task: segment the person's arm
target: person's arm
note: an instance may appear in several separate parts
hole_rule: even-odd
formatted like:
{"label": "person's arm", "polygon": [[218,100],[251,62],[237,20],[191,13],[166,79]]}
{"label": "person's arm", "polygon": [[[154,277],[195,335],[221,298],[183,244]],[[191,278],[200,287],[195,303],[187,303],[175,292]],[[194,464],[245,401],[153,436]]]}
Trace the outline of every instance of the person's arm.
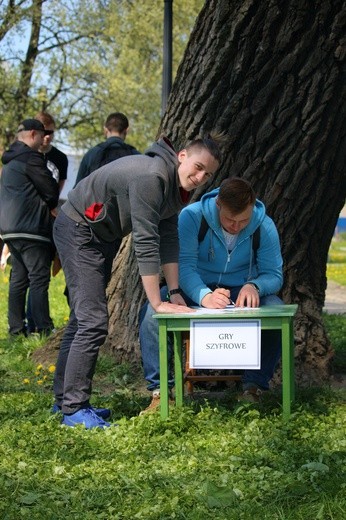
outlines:
{"label": "person's arm", "polygon": [[162,213],[165,202],[164,191],[166,187],[159,175],[142,173],[142,175],[139,174],[130,181],[128,190],[131,214],[132,230],[132,237],[139,268],[141,276],[160,272],[161,266],[170,263],[174,263],[178,261],[179,243],[177,229],[177,218],[175,214],[165,220],[161,218]]}
{"label": "person's arm", "polygon": [[259,307],[260,302],[260,297],[266,295],[275,294],[281,289],[283,282],[283,276],[282,267],[283,263],[278,233],[275,225],[271,218],[266,216],[261,226],[260,244],[257,253],[257,277],[250,278],[244,285],[239,293],[236,303],[237,306]]}
{"label": "person's arm", "polygon": [[50,171],[46,166],[44,158],[42,154],[38,152],[31,153],[31,155],[27,163],[26,173],[32,182],[42,200],[46,203],[50,210],[52,210],[58,206],[59,190],[57,182],[53,178]]}
{"label": "person's arm", "polygon": [[67,155],[62,152],[59,151],[61,155],[60,154],[59,169],[59,180],[58,184],[59,188],[59,195],[62,191],[67,177],[68,163],[68,159]]}
{"label": "person's arm", "polygon": [[5,243],[3,246],[1,257],[1,261],[0,264],[1,270],[5,270],[5,269],[7,265],[8,258],[10,257],[10,252],[7,244]]}
{"label": "person's arm", "polygon": [[78,171],[74,187],[76,187],[76,186],[79,182],[90,174],[90,168],[91,156],[93,148],[84,155],[81,161]]}
{"label": "person's arm", "polygon": [[186,306],[186,303],[180,292],[181,290],[179,286],[178,263],[170,263],[168,264],[162,265],[164,275],[167,285],[169,294],[172,290],[173,294],[169,295],[169,301],[174,304],[182,306]]}
{"label": "person's arm", "polygon": [[222,287],[217,288],[213,291],[205,284],[197,268],[199,256],[203,258],[203,249],[201,247],[205,249],[205,258],[208,263],[209,242],[203,245],[198,239],[201,220],[201,210],[195,212],[190,208],[186,208],[181,213],[179,217],[180,255],[179,263],[180,283],[183,290],[193,301],[206,308],[215,309],[220,309],[224,308],[231,303],[229,290]]}
{"label": "person's arm", "polygon": [[59,180],[58,184],[59,190],[59,195],[62,191],[65,183],[65,180]]}
{"label": "person's arm", "polygon": [[168,291],[174,290],[179,288],[178,264],[179,263],[168,263],[163,265],[162,264],[162,268],[168,289]]}
{"label": "person's arm", "polygon": [[215,309],[221,309],[232,303],[230,299],[230,291],[227,289],[220,287],[221,288],[216,288],[213,292],[209,292],[201,301],[201,306],[208,308]]}
{"label": "person's arm", "polygon": [[[179,279],[180,285],[184,293],[195,302],[200,305],[206,306],[208,299],[206,301],[204,297],[213,292],[203,281],[197,269],[200,247],[209,247],[199,243],[198,236],[201,219],[201,212],[194,211],[191,207],[187,207],[180,213],[178,226],[179,234],[179,245],[180,249],[179,260]],[[206,256],[209,254],[206,251]]]}
{"label": "person's arm", "polygon": [[260,303],[260,298],[258,290],[254,284],[246,283],[242,288],[239,293],[237,299],[235,303],[236,307],[248,307],[255,308],[259,307]]}
{"label": "person's arm", "polygon": [[[181,297],[174,295],[172,299],[176,303],[161,302],[159,283],[159,273],[161,263],[169,289],[178,288],[178,271],[177,262],[179,245],[177,231],[177,219],[175,214],[170,218],[161,220],[162,206],[164,202],[162,177],[151,173],[147,175],[139,175],[129,184],[129,197],[131,210],[132,234],[139,270],[148,299],[155,312],[170,313],[182,313],[191,312]],[[167,228],[172,234],[169,243]],[[175,283],[177,287],[172,287]]]}
{"label": "person's arm", "polygon": [[144,275],[141,277],[144,288],[148,299],[151,305],[156,313],[182,313],[193,312],[193,310],[185,306],[185,302],[182,304],[176,304],[168,302],[169,301],[163,302],[161,300],[159,282],[159,277],[158,273],[153,275]]}

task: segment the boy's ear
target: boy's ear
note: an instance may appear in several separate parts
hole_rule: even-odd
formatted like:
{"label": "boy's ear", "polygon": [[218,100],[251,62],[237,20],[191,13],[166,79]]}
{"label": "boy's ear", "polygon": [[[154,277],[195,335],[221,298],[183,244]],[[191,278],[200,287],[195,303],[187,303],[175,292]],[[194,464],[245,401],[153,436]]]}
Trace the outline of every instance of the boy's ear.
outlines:
{"label": "boy's ear", "polygon": [[186,158],[187,154],[187,150],[186,149],[182,149],[184,150],[179,151],[177,155],[179,162],[180,162]]}

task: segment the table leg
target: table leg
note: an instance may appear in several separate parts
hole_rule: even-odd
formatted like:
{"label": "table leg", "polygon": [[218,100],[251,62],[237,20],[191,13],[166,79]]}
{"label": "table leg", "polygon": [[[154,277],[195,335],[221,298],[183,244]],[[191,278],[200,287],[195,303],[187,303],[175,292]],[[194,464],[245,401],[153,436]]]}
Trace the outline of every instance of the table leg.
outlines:
{"label": "table leg", "polygon": [[159,350],[160,372],[160,413],[162,419],[166,419],[169,414],[169,405],[168,382],[168,357],[167,334],[167,328],[165,320],[159,320]]}
{"label": "table leg", "polygon": [[291,412],[291,404],[294,400],[295,396],[295,387],[294,364],[294,343],[293,320],[290,318],[282,318],[282,381],[283,403],[283,419],[289,419]]}
{"label": "table leg", "polygon": [[175,396],[176,406],[182,407],[183,403],[183,396],[184,392],[183,383],[183,373],[182,350],[182,341],[181,332],[174,332],[174,366],[175,388]]}

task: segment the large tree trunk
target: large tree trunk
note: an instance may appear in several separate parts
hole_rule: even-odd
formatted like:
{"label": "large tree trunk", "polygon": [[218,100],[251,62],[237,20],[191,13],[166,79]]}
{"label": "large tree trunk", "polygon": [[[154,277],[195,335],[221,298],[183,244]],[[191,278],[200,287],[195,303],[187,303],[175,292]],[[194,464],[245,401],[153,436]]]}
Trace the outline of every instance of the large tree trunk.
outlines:
{"label": "large tree trunk", "polygon": [[109,324],[109,333],[104,348],[112,352],[118,362],[138,360],[140,355],[138,337],[138,318],[140,309],[145,301],[145,296],[139,274],[131,237],[129,237],[123,240],[119,251],[113,265],[112,277],[108,288],[109,312],[110,317]]}
{"label": "large tree trunk", "polygon": [[[160,131],[166,133],[178,147],[199,133],[217,129],[228,133],[229,141],[224,150],[224,161],[211,187],[216,187],[226,176],[240,176],[250,181],[277,225],[281,237],[285,280],[282,293],[285,303],[299,303],[295,334],[298,377],[301,381],[320,381],[327,378],[332,351],[323,326],[321,316],[326,286],[326,266],[328,250],[339,213],[345,201],[345,68],[345,5],[343,0],[211,0],[206,3],[198,19],[176,78]],[[120,291],[112,289],[110,304],[110,345],[114,349],[131,355],[137,343],[137,313],[142,297],[133,251],[127,246],[119,255],[114,272],[113,287],[121,286]],[[199,198],[204,190],[200,190],[194,197]]]}

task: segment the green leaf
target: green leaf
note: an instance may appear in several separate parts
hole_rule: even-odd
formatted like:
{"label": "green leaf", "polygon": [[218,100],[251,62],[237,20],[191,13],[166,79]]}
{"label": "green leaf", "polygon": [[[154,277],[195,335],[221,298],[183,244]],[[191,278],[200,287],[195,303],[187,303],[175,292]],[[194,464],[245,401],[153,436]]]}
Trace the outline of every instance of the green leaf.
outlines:
{"label": "green leaf", "polygon": [[234,503],[238,501],[238,497],[233,490],[223,486],[218,486],[211,482],[207,482],[204,487],[207,497],[207,504],[209,508],[219,508],[228,507],[234,505]]}
{"label": "green leaf", "polygon": [[329,466],[320,462],[310,462],[312,463],[308,463],[301,466],[302,469],[307,469],[311,471],[329,472]]}
{"label": "green leaf", "polygon": [[39,495],[35,493],[29,493],[19,498],[19,502],[22,504],[27,505],[32,505],[36,503],[40,499],[40,495]]}

